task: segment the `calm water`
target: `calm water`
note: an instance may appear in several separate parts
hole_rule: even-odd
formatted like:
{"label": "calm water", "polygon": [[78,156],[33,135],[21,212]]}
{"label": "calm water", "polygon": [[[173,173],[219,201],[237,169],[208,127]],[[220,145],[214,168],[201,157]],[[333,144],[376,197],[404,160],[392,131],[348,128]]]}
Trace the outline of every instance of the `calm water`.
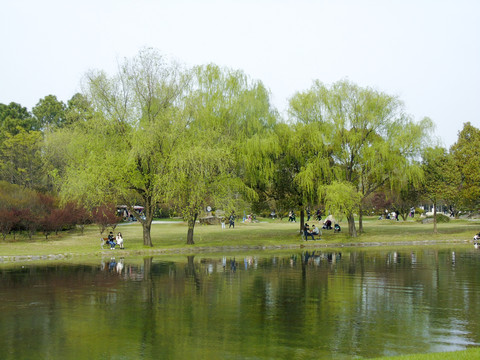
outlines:
{"label": "calm water", "polygon": [[275,256],[264,253],[249,256],[217,255],[207,258],[198,255],[175,261],[162,257],[140,259],[120,258],[106,258],[94,265],[72,265],[55,263],[49,266],[38,266],[33,263],[0,268],[0,358],[6,359],[358,359],[412,353],[460,350],[480,344],[480,251],[472,249],[427,250],[389,252],[385,251],[301,252]]}

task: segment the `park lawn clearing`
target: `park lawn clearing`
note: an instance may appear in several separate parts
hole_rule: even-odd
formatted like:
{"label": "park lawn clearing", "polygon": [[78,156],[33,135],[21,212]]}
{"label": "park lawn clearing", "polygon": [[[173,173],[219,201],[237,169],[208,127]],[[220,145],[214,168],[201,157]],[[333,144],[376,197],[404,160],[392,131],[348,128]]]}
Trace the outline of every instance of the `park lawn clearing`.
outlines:
{"label": "park lawn clearing", "polygon": [[[152,223],[151,236],[154,247],[144,247],[142,227],[139,223],[127,224],[120,224],[113,230],[114,234],[121,232],[125,240],[125,249],[110,250],[108,246],[100,247],[100,239],[107,236],[108,232],[100,234],[97,226],[86,227],[83,235],[78,229],[50,235],[47,239],[39,234],[31,239],[18,233],[15,240],[12,235],[7,236],[6,241],[0,241],[0,258],[59,255],[68,258],[75,256],[97,256],[112,252],[121,252],[124,256],[175,253],[218,252],[235,249],[241,250],[324,247],[410,245],[447,244],[457,243],[470,244],[474,234],[480,231],[480,221],[453,220],[447,223],[438,224],[438,234],[433,234],[433,224],[424,224],[414,221],[373,220],[367,218],[364,222],[364,233],[354,239],[348,235],[346,224],[340,223],[342,230],[339,234],[329,230],[324,230],[320,240],[312,241],[301,241],[300,224],[280,220],[249,223],[236,222],[235,228],[222,229],[220,225],[196,225],[194,235],[195,245],[186,245],[187,225],[183,222]],[[316,225],[321,227],[321,223],[310,221]]]}

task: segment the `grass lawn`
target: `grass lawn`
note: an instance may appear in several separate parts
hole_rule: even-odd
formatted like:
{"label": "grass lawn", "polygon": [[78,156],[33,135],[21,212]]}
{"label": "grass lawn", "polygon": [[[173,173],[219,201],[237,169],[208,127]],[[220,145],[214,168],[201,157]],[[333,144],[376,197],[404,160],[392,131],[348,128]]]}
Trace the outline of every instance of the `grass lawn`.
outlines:
{"label": "grass lawn", "polygon": [[[139,223],[117,225],[113,233],[122,232],[125,242],[125,250],[116,249],[115,252],[122,251],[124,256],[169,253],[210,252],[237,249],[253,250],[258,249],[273,249],[303,247],[389,245],[412,245],[436,243],[471,243],[474,234],[480,231],[480,221],[472,220],[453,220],[448,223],[438,224],[438,234],[433,234],[433,224],[424,224],[411,220],[407,221],[381,220],[366,218],[364,222],[364,233],[354,239],[349,236],[346,223],[339,222],[343,230],[339,233],[335,233],[331,230],[323,230],[322,241],[301,241],[298,222],[294,223],[283,220],[260,219],[258,223],[243,223],[237,221],[234,229],[221,229],[221,225],[196,225],[194,235],[195,245],[186,245],[187,225],[181,221],[173,222],[164,221],[152,224],[151,236],[154,247],[143,246],[142,228]],[[112,251],[106,247],[102,250],[100,246],[100,237],[106,237],[107,233],[101,234],[96,226],[86,227],[83,235],[78,229],[50,235],[47,239],[39,233],[31,240],[23,234],[17,234],[15,240],[13,235],[8,235],[5,241],[0,241],[0,258],[13,257],[60,255],[69,257],[78,256],[96,256]],[[310,221],[310,225],[320,223]]]}

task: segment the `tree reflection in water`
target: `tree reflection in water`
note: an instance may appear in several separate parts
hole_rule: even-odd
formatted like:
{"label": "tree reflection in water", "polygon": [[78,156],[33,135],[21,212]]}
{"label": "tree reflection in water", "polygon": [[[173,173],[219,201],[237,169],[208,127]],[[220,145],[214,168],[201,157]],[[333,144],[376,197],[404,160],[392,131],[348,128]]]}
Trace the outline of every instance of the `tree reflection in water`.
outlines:
{"label": "tree reflection in water", "polygon": [[303,358],[350,358],[460,349],[479,343],[480,323],[475,319],[480,310],[480,268],[479,253],[466,249],[442,250],[427,248],[407,251],[331,251],[309,250],[283,255],[248,254],[192,256],[171,260],[167,257],[146,257],[141,259],[111,256],[101,259],[100,265],[51,264],[43,267],[32,264],[1,267],[0,293],[2,312],[0,327],[0,345],[5,359],[38,358],[141,358],[146,359],[167,358],[208,358],[249,357],[261,359],[298,357],[299,352]]}

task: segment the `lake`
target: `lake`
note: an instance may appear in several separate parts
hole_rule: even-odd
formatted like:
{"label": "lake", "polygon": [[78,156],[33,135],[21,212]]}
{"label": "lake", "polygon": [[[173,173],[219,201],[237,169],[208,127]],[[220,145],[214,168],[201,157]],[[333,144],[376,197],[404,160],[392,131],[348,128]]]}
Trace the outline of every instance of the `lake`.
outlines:
{"label": "lake", "polygon": [[320,359],[358,359],[416,353],[462,350],[480,344],[480,251],[471,247],[445,249],[427,247],[411,249],[401,248],[397,251],[347,249],[343,251],[316,250],[269,253],[199,255],[171,258],[164,256],[141,258],[121,258],[121,251],[116,250],[109,256],[87,264],[52,262],[48,265],[38,265],[33,262],[0,266],[0,350],[2,359]]}

